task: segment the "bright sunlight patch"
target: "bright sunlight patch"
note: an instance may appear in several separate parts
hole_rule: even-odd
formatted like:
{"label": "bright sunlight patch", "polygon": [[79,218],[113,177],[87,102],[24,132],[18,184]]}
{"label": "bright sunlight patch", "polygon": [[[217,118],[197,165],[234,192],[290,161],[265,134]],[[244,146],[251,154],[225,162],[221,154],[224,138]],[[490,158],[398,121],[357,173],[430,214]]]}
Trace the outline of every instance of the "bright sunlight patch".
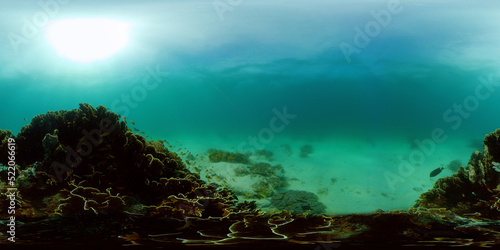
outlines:
{"label": "bright sunlight patch", "polygon": [[127,45],[129,37],[128,32],[128,26],[124,23],[115,20],[107,19],[82,19],[71,19],[54,21],[49,24],[47,31],[47,37],[50,43],[60,56],[76,61],[86,63],[104,59],[109,57],[121,50]]}

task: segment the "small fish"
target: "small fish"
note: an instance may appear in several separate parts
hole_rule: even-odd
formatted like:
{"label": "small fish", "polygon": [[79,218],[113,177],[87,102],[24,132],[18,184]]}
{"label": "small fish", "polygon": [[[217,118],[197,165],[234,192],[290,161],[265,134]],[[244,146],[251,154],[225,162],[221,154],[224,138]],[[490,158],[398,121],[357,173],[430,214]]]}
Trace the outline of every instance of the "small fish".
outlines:
{"label": "small fish", "polygon": [[135,125],[135,122],[131,120],[131,122],[130,120],[131,124]]}
{"label": "small fish", "polygon": [[430,176],[430,177],[434,177],[441,173],[441,172],[444,168],[445,167],[441,167],[439,168],[434,169],[436,170],[431,171]]}
{"label": "small fish", "polygon": [[27,121],[27,118],[25,116],[24,121]]}

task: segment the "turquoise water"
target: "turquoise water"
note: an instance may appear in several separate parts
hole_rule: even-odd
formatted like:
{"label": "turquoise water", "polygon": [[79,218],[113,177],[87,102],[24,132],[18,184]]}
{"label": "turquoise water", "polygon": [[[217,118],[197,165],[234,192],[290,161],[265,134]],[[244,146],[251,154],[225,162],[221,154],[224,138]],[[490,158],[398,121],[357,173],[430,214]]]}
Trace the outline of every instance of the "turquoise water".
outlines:
{"label": "turquoise water", "polygon": [[[287,189],[307,190],[319,194],[331,213],[344,213],[407,208],[437,180],[428,178],[431,171],[458,158],[465,166],[472,150],[480,150],[483,137],[500,126],[500,120],[496,115],[500,104],[499,39],[498,5],[493,3],[476,4],[463,1],[442,1],[438,4],[431,1],[355,1],[247,1],[226,2],[196,1],[119,1],[109,1],[105,4],[92,1],[53,1],[51,5],[30,1],[0,4],[2,15],[0,49],[0,118],[0,127],[18,133],[35,115],[56,110],[78,108],[78,103],[102,105],[134,122],[136,128],[155,139],[165,139],[177,147],[203,155],[210,148],[238,151],[272,150],[276,156],[273,164],[282,164],[289,179],[298,178]],[[86,63],[76,62],[57,54],[45,36],[51,21],[75,18],[109,18],[124,21],[130,25],[129,43],[124,49],[105,59]],[[424,159],[413,158],[412,171],[402,174],[398,168],[417,151]],[[315,151],[307,158],[298,157],[298,150],[305,144],[313,145]],[[295,149],[291,156],[279,151],[284,143]],[[199,159],[202,168],[215,165]],[[335,184],[328,184],[332,177],[340,181]],[[447,170],[437,177],[453,174]],[[329,187],[327,194],[318,190]],[[42,13],[48,17],[46,24]]]}

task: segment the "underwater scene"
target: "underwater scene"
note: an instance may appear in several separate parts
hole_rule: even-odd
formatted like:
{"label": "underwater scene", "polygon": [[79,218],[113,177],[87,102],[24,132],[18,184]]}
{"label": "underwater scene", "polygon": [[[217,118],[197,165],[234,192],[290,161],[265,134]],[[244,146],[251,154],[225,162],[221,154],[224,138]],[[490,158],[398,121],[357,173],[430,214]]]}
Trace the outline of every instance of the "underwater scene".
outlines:
{"label": "underwater scene", "polygon": [[48,248],[91,247],[103,248],[156,249],[300,249],[322,250],[379,247],[395,247],[404,249],[458,247],[500,247],[500,86],[500,4],[492,1],[342,0],[281,1],[275,0],[155,0],[135,1],[25,0],[0,2],[0,247]]}

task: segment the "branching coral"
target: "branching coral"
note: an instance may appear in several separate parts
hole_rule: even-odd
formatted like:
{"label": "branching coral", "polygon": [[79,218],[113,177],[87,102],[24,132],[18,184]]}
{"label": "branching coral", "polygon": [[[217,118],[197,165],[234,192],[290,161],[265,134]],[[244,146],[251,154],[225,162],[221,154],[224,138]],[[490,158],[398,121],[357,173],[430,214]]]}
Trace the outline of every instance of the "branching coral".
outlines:
{"label": "branching coral", "polygon": [[66,194],[64,198],[60,200],[60,204],[57,208],[55,212],[59,214],[81,214],[91,212],[95,214],[119,214],[124,212],[125,202],[123,198],[118,194],[115,195],[111,194],[111,188],[106,189],[106,191],[102,192],[97,188],[80,186],[73,183],[72,181],[71,186],[74,188]]}

